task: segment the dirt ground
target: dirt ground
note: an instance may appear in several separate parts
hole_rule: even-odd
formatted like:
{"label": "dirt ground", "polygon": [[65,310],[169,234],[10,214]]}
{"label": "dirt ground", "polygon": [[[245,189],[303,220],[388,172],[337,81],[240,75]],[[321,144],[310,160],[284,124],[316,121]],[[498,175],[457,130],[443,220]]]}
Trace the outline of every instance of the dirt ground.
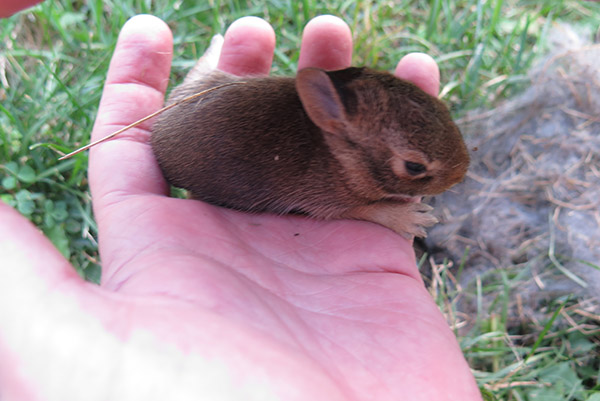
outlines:
{"label": "dirt ground", "polygon": [[[517,97],[492,110],[472,113],[459,121],[471,152],[472,162],[467,179],[460,185],[432,201],[442,222],[431,230],[425,243],[434,260],[439,264],[445,257],[459,263],[468,245],[470,249],[459,285],[468,286],[491,271],[506,270],[513,277],[522,273],[518,290],[520,301],[532,315],[543,300],[570,293],[579,298],[600,301],[600,187],[600,45],[589,43],[568,26],[557,26],[549,35],[552,52],[530,71],[531,86]],[[594,314],[600,310],[594,305]]]}

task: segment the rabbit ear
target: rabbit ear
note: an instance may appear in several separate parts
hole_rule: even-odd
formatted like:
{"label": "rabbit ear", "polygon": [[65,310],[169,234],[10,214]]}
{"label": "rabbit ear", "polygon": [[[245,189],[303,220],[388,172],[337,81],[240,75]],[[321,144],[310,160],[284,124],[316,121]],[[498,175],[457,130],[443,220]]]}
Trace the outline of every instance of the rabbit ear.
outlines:
{"label": "rabbit ear", "polygon": [[304,108],[309,117],[318,127],[327,132],[336,134],[344,130],[347,122],[344,105],[330,78],[327,73],[323,70],[315,68],[307,68],[299,71],[296,78],[296,88]]}

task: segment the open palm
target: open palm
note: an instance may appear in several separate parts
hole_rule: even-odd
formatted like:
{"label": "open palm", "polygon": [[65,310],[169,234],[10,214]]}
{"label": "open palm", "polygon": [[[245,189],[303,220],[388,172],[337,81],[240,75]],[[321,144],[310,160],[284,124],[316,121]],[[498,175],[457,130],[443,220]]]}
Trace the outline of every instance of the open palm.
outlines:
{"label": "open palm", "polygon": [[[103,267],[103,282],[100,288],[81,281],[48,241],[6,206],[0,206],[0,214],[7,223],[0,230],[0,252],[8,256],[7,279],[0,286],[0,305],[20,297],[24,309],[16,313],[0,309],[0,361],[14,361],[15,370],[0,366],[0,388],[12,399],[211,400],[479,400],[479,393],[454,337],[420,279],[410,243],[389,230],[371,223],[354,221],[317,221],[295,216],[252,215],[216,207],[201,202],[166,197],[168,190],[149,146],[150,122],[90,151],[90,178]],[[98,139],[160,108],[163,102],[171,60],[172,37],[166,25],[151,16],[140,16],[130,20],[123,29],[113,57],[92,139]],[[238,75],[268,73],[274,49],[274,32],[264,21],[246,17],[233,24],[227,32],[219,68]],[[299,65],[342,69],[350,64],[352,43],[347,26],[331,16],[314,19],[305,29]],[[419,54],[402,60],[396,72],[432,93],[437,92],[437,66]]]}

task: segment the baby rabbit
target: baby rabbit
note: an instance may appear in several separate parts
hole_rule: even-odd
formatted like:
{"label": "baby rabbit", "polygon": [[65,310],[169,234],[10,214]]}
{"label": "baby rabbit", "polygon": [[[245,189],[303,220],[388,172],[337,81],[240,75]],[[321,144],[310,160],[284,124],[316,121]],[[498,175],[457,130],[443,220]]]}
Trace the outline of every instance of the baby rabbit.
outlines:
{"label": "baby rabbit", "polygon": [[359,219],[378,223],[408,238],[426,235],[425,228],[438,222],[430,213],[431,207],[421,203],[415,197],[439,194],[464,179],[469,163],[469,155],[460,132],[443,103],[411,83],[385,72],[353,67],[336,71],[307,68],[299,71],[296,77],[238,77],[215,70],[223,38],[216,35],[210,47],[182,84],[173,90],[167,102],[171,104],[198,92],[230,82],[245,82],[221,88],[163,112],[154,125],[151,141],[153,150],[166,179],[173,185],[188,190],[192,198],[221,206],[248,212],[301,213],[320,219]]}

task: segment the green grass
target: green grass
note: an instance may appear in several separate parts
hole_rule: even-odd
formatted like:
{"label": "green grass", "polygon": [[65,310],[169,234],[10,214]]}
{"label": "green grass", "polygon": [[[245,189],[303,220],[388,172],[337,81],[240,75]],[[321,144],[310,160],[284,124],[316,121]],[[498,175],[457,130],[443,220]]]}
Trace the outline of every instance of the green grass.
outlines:
{"label": "green grass", "polygon": [[[587,312],[590,304],[571,296],[542,300],[535,308],[535,316],[529,315],[531,308],[524,308],[525,312],[520,310],[520,293],[533,276],[527,265],[493,270],[478,276],[464,289],[457,285],[458,279],[452,272],[462,269],[450,269],[450,263],[434,266],[429,290],[457,334],[466,357],[484,394],[491,400],[539,400],[543,401],[574,400],[600,400],[600,363],[598,342],[600,338],[600,316],[594,316]],[[465,314],[464,309],[477,311],[472,314]]]}
{"label": "green grass", "polygon": [[[442,95],[457,117],[474,108],[488,107],[521,90],[527,84],[526,71],[545,48],[547,30],[555,20],[597,27],[600,4],[571,0],[487,0],[376,1],[362,0],[317,1],[272,0],[268,1],[216,0],[197,2],[182,0],[70,1],[48,1],[26,13],[0,21],[0,179],[0,197],[38,225],[86,279],[98,282],[100,274],[94,221],[86,178],[87,154],[59,162],[55,150],[68,151],[88,142],[109,61],[121,26],[134,14],[151,13],[167,21],[174,33],[173,81],[177,82],[201,53],[214,33],[223,32],[230,23],[244,15],[262,16],[274,26],[278,40],[273,69],[276,74],[294,74],[302,28],[311,17],[326,13],[339,15],[353,28],[355,43],[354,65],[366,65],[391,70],[402,55],[412,51],[428,52],[439,63],[442,74]],[[464,351],[480,385],[490,400],[599,400],[599,384],[598,317],[586,315],[580,300],[557,298],[539,306],[539,315],[515,320],[514,300],[522,283],[531,277],[526,265],[518,271],[507,269],[491,271],[463,289],[457,286],[451,272],[462,274],[443,265],[436,273],[432,294],[456,329]],[[475,304],[476,316],[460,316],[460,301]]]}

